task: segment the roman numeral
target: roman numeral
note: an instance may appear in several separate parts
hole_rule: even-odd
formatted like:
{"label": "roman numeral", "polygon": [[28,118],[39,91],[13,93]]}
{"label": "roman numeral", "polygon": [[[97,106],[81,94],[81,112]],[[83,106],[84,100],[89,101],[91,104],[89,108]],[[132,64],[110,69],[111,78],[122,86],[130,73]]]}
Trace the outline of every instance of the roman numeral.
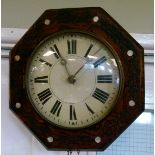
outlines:
{"label": "roman numeral", "polygon": [[75,107],[72,105],[70,105],[70,120],[77,120],[76,114],[75,111]]}
{"label": "roman numeral", "polygon": [[112,75],[98,75],[97,78],[97,82],[100,83],[112,83]]}
{"label": "roman numeral", "polygon": [[99,65],[103,63],[107,60],[105,56],[102,57],[95,62],[94,65],[95,68],[99,66]]}
{"label": "roman numeral", "polygon": [[61,55],[58,48],[56,44],[54,44],[52,48],[51,46],[50,49],[54,52],[54,56],[58,59],[62,56]]}
{"label": "roman numeral", "polygon": [[50,67],[52,67],[52,64],[49,63],[42,59],[39,59],[39,61]]}
{"label": "roman numeral", "polygon": [[50,112],[58,117],[60,113],[62,107],[62,103],[61,102],[57,100],[52,108]]}
{"label": "roman numeral", "polygon": [[86,53],[84,57],[87,57],[89,53],[93,46],[93,44],[91,44],[87,50]]}
{"label": "roman numeral", "polygon": [[35,83],[48,83],[48,76],[43,76],[39,77],[36,77],[34,80]]}
{"label": "roman numeral", "polygon": [[94,111],[85,103],[86,106],[88,110],[91,114],[94,114]]}
{"label": "roman numeral", "polygon": [[76,54],[76,47],[77,43],[76,40],[70,40],[72,41],[67,40],[68,52],[68,54]]}
{"label": "roman numeral", "polygon": [[97,88],[96,87],[95,91],[92,96],[98,100],[103,103],[105,103],[109,96],[109,94]]}
{"label": "roman numeral", "polygon": [[40,101],[44,101],[41,103],[44,105],[52,96],[52,94],[49,88],[47,89],[46,89],[38,94],[38,97]]}

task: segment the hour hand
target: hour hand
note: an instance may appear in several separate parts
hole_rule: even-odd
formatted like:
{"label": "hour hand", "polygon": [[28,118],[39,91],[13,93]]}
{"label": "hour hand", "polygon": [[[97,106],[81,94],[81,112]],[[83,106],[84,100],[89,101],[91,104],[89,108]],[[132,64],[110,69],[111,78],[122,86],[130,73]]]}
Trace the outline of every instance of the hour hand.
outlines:
{"label": "hour hand", "polygon": [[69,77],[71,75],[69,70],[68,69],[67,64],[67,60],[63,58],[62,58],[60,62],[62,66],[63,65],[64,66]]}
{"label": "hour hand", "polygon": [[73,77],[68,69],[67,64],[67,60],[63,58],[62,58],[60,62],[65,68],[68,75],[68,79],[67,79],[69,83],[74,84],[76,80],[74,77],[74,75]]}
{"label": "hour hand", "polygon": [[68,75],[68,79],[67,79],[69,83],[70,83],[74,84],[76,80],[75,79],[70,73],[70,72],[67,66],[67,60],[65,58],[64,59],[60,53],[56,44],[55,43],[53,47],[50,47],[53,52],[54,50],[54,55],[58,60],[60,58],[61,59],[60,63],[64,66],[66,71]]}

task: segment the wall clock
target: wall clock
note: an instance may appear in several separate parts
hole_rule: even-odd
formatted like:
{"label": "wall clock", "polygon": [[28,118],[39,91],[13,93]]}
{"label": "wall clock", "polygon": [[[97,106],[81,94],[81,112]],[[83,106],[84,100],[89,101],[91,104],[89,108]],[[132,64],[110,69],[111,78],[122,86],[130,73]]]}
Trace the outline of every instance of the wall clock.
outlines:
{"label": "wall clock", "polygon": [[102,8],[91,8],[80,8],[66,9],[46,10],[36,22],[32,26],[21,39],[12,50],[10,54],[10,108],[30,130],[48,150],[103,150],[115,140],[144,110],[144,49],[114,20]]}

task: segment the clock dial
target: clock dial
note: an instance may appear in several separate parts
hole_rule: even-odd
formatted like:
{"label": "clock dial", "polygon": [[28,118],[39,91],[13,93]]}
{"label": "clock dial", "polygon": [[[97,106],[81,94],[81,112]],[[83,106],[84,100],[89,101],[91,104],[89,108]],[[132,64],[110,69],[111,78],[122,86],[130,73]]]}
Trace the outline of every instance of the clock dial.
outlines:
{"label": "clock dial", "polygon": [[43,41],[35,50],[31,58],[27,67],[27,80],[26,85],[28,93],[28,96],[36,110],[43,118],[47,120],[51,123],[56,125],[60,127],[71,129],[82,128],[87,127],[96,123],[105,118],[107,114],[111,111],[115,104],[118,96],[120,92],[122,81],[121,77],[120,66],[118,63],[118,59],[116,55],[115,56],[111,50],[106,44],[99,41],[94,37],[88,34],[79,32],[63,32],[56,35],[50,37]]}

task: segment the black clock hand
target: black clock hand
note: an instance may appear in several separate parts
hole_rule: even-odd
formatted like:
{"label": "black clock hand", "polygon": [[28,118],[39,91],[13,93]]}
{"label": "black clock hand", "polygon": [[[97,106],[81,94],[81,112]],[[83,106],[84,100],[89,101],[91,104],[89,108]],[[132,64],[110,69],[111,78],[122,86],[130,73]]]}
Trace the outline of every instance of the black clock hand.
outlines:
{"label": "black clock hand", "polygon": [[[73,81],[76,82],[76,79],[75,78],[78,73],[84,68],[85,64],[86,64],[92,60],[88,58],[88,60],[75,72],[76,73],[70,76],[69,75],[69,79],[68,77],[69,81]],[[102,48],[100,48],[91,56],[93,56],[99,52]]]}
{"label": "black clock hand", "polygon": [[74,84],[76,82],[76,78],[75,78],[78,73],[84,68],[85,64],[87,64],[90,60],[89,59],[75,72],[76,73],[68,77],[68,81],[71,81],[69,82]]}
{"label": "black clock hand", "polygon": [[72,75],[71,75],[69,70],[68,69],[67,64],[67,60],[63,58],[61,59],[61,63],[65,68],[68,75],[68,82],[74,84],[76,80],[73,76],[72,78]]}
{"label": "black clock hand", "polygon": [[60,62],[65,68],[68,75],[69,76],[71,76],[70,72],[67,67],[67,62],[63,57]]}
{"label": "black clock hand", "polygon": [[[67,60],[66,59],[62,57],[62,55],[60,53],[56,44],[54,44],[54,49],[52,47],[50,47],[52,51],[55,51],[55,53],[54,54],[55,56],[58,59],[60,58],[61,60],[60,62],[65,67],[65,69],[68,75],[68,82],[73,84],[75,82],[75,79],[74,78],[69,78],[73,76],[70,74],[70,71],[68,70],[68,68],[67,68]],[[55,49],[55,50],[54,50]]]}
{"label": "black clock hand", "polygon": [[77,74],[84,68],[85,64],[86,64],[91,60],[87,60],[75,73],[75,74],[71,76],[76,77]]}

